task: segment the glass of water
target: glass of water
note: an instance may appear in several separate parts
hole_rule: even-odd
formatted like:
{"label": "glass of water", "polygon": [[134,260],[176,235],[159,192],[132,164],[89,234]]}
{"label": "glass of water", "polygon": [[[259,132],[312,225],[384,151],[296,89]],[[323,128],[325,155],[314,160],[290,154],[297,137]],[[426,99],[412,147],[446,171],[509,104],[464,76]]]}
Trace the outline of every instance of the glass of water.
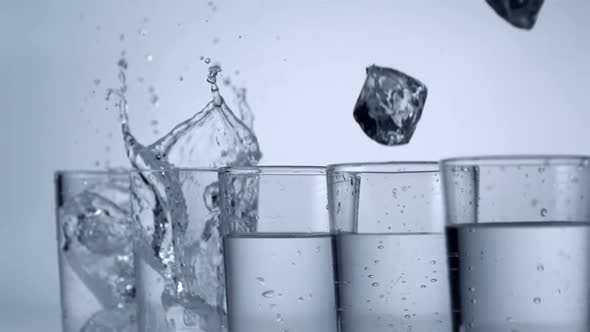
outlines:
{"label": "glass of water", "polygon": [[454,331],[584,332],[590,330],[590,158],[581,156],[514,156],[448,159],[441,162],[447,209],[446,216]]}
{"label": "glass of water", "polygon": [[407,162],[403,163],[373,163],[332,165],[328,167],[329,204],[330,216],[336,240],[337,264],[338,268],[341,330],[345,332],[386,331],[410,331],[419,332],[450,331],[451,321],[444,232],[443,204],[438,167],[436,162]]}
{"label": "glass of water", "polygon": [[62,313],[62,331],[67,332],[111,331],[132,332],[137,331],[136,320],[134,263],[133,254],[133,228],[129,216],[130,199],[128,174],[124,172],[60,171],[55,176],[58,253],[60,277]]}
{"label": "glass of water", "polygon": [[224,256],[225,260],[229,332],[273,332],[278,331],[337,332],[336,299],[334,277],[335,271],[332,242],[327,205],[327,191],[324,167],[291,167],[269,166],[256,167],[222,168],[219,173],[221,206],[221,221],[224,232]]}
{"label": "glass of water", "polygon": [[163,332],[184,331],[223,332],[226,325],[225,296],[219,220],[217,171],[213,169],[169,169],[164,170],[131,171],[132,205],[132,217],[138,229],[136,239],[136,255],[137,299],[139,307],[139,327],[142,332]]}

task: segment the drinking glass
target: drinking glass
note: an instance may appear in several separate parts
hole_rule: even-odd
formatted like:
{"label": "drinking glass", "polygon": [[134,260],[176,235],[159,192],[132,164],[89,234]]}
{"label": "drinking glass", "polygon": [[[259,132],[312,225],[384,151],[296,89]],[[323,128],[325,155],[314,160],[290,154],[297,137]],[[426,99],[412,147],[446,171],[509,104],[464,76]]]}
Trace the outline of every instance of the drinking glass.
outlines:
{"label": "drinking glass", "polygon": [[590,159],[583,156],[501,156],[448,159],[441,162],[446,204],[446,218],[453,314],[453,331],[583,332],[590,329]]}
{"label": "drinking glass", "polygon": [[129,185],[128,176],[125,171],[98,172],[94,171],[59,171],[55,174],[57,234],[62,313],[62,331],[67,332],[109,331],[136,332],[135,282],[133,260],[133,228],[129,216]]}
{"label": "drinking glass", "polygon": [[308,332],[337,332],[336,299],[334,277],[335,271],[332,242],[327,205],[327,192],[324,167],[294,167],[268,166],[264,167],[250,167],[222,168],[219,173],[221,206],[221,221],[224,234],[224,251],[228,308],[229,332],[303,331]]}
{"label": "drinking glass", "polygon": [[331,221],[336,240],[341,330],[345,332],[386,331],[412,331],[417,332],[450,331],[450,306],[445,247],[443,206],[438,167],[436,162],[393,162],[389,163],[365,163],[332,165],[328,167],[327,176],[329,191],[329,208]]}
{"label": "drinking glass", "polygon": [[223,332],[226,326],[225,299],[219,220],[217,171],[213,169],[167,169],[138,171],[131,172],[132,204],[133,219],[138,229],[136,239],[136,267],[139,313],[139,329],[143,332],[203,331],[208,332]]}

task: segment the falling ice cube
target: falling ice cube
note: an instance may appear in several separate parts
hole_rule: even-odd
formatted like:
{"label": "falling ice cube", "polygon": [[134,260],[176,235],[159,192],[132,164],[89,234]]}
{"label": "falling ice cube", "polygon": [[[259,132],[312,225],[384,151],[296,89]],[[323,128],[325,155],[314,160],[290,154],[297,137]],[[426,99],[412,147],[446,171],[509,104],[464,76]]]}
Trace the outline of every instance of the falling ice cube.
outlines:
{"label": "falling ice cube", "polygon": [[367,77],[356,104],[353,113],[355,119],[367,136],[379,143],[387,146],[406,144],[410,141],[417,124],[420,119],[427,95],[427,88],[423,83],[401,72],[394,69],[372,65],[367,68]]}
{"label": "falling ice cube", "polygon": [[532,29],[536,22],[538,14],[543,4],[544,0],[486,0],[496,13],[512,25],[518,28],[529,30]]}

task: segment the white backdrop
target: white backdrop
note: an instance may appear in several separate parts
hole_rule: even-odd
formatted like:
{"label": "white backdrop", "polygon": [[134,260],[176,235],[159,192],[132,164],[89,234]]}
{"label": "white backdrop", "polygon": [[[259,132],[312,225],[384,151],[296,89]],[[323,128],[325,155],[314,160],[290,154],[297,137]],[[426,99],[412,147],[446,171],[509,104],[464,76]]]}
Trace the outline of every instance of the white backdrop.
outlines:
{"label": "white backdrop", "polygon": [[[207,65],[198,59],[201,54],[221,63],[226,76],[247,87],[250,103],[256,115],[255,127],[263,150],[265,164],[323,164],[344,161],[434,159],[453,155],[515,153],[569,153],[590,154],[588,135],[590,115],[585,97],[590,85],[590,1],[548,1],[542,10],[536,27],[530,32],[514,29],[498,17],[483,1],[300,0],[296,1],[262,0],[215,0],[216,12],[203,0],[110,0],[16,1],[0,0],[0,138],[2,178],[0,232],[0,331],[59,331],[59,304],[52,174],[54,170],[104,167],[106,160],[112,165],[126,165],[115,112],[105,109],[104,90],[116,84],[116,62],[122,49],[128,52],[132,126],[146,143],[156,138],[150,122],[157,119],[161,133],[201,108],[209,99],[205,78]],[[399,69],[425,82],[430,90],[423,116],[410,145],[400,147],[382,147],[366,138],[352,118],[352,110],[365,76],[364,68],[372,63]],[[149,88],[152,84],[159,97],[159,108],[149,104]]]}

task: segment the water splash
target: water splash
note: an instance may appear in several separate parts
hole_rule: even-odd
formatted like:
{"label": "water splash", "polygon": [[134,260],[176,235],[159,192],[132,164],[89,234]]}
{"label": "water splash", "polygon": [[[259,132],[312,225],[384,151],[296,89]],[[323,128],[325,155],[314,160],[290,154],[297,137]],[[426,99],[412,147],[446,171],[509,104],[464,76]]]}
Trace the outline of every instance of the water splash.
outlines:
{"label": "water splash", "polygon": [[[179,171],[174,166],[193,167],[197,166],[214,167],[238,165],[254,165],[262,158],[256,137],[251,129],[252,117],[249,118],[249,126],[237,118],[225,102],[217,85],[217,76],[222,71],[219,65],[210,66],[207,81],[211,87],[212,99],[203,109],[190,118],[177,125],[168,133],[151,145],[142,145],[133,134],[129,124],[129,110],[126,94],[128,90],[126,75],[128,64],[124,56],[118,61],[120,88],[107,90],[107,100],[113,100],[118,110],[126,153],[133,168],[140,170],[148,169],[153,171],[140,173],[142,185],[148,188],[154,202],[153,213],[153,230],[149,235],[142,231],[138,236],[139,252],[151,252],[150,257],[142,257],[173,284],[165,289],[170,298],[196,313],[202,319],[204,331],[212,331],[220,328],[223,323],[218,319],[225,316],[223,305],[213,306],[192,291],[190,281],[194,274],[189,259],[185,257],[184,237],[188,224],[187,207],[182,190]],[[209,246],[215,246],[214,251],[221,255],[221,245],[218,218],[214,212],[212,219],[207,221],[201,237],[203,241],[209,241]],[[217,302],[223,304],[223,293]],[[209,190],[210,194],[217,190]]]}

